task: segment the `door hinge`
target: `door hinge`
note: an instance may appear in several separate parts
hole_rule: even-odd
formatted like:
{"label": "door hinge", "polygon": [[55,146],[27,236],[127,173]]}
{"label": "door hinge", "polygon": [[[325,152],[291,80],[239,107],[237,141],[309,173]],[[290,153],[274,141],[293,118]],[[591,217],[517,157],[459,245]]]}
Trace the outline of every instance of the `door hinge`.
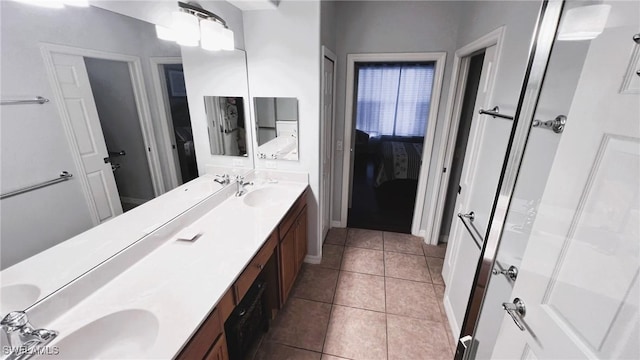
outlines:
{"label": "door hinge", "polygon": [[461,194],[462,188],[460,185],[458,188],[458,194]]}
{"label": "door hinge", "polygon": [[172,144],[172,149],[176,149],[176,145],[174,144]]}
{"label": "door hinge", "polygon": [[443,169],[443,173],[446,173],[447,169],[445,166]]}
{"label": "door hinge", "polygon": [[151,148],[149,147],[148,146],[148,151],[151,152]]}

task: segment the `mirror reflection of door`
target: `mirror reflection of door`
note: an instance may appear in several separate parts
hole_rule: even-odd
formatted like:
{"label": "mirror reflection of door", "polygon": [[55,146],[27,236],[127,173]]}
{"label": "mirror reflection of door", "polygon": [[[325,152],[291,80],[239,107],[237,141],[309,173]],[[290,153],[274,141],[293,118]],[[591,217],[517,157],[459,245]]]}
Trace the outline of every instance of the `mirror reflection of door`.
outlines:
{"label": "mirror reflection of door", "polygon": [[108,159],[104,160],[110,162],[115,179],[120,201],[124,212],[132,209],[155,197],[149,166],[136,103],[128,64],[126,62],[92,58],[84,58],[85,63],[101,126],[108,152]]}
{"label": "mirror reflection of door", "polygon": [[174,129],[169,133],[173,134],[175,143],[175,150],[180,168],[179,175],[181,179],[180,183],[185,183],[198,177],[198,171],[193,140],[193,134],[187,99],[186,89],[182,64],[164,64],[163,67],[165,79],[167,95],[169,102],[170,112],[171,118],[169,122],[169,127]]}

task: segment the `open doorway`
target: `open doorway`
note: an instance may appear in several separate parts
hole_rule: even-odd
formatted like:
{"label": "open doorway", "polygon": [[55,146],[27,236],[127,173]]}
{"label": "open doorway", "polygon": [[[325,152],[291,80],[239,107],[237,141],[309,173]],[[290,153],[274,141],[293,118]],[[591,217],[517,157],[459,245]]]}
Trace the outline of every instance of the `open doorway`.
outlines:
{"label": "open doorway", "polygon": [[169,188],[174,188],[199,176],[194,148],[192,126],[188,106],[182,61],[181,57],[151,57],[150,61],[151,69],[151,78],[156,96],[159,115],[159,123],[164,142],[171,145],[165,148],[165,155],[169,162],[167,179]]}
{"label": "open doorway", "polygon": [[431,101],[435,68],[434,62],[416,63],[370,63],[362,62],[356,64],[355,137],[352,189],[352,203],[348,215],[348,226],[352,227],[406,233],[410,233],[421,166],[424,140]]}
{"label": "open doorway", "polygon": [[[342,194],[340,227],[352,226],[406,233],[422,236],[420,228],[424,208],[427,183],[443,78],[446,52],[421,53],[347,54],[347,75],[345,113],[344,155],[342,173]],[[382,86],[380,93],[388,93],[384,100],[367,99],[368,95],[362,97],[358,105],[358,89],[365,72],[373,72],[371,84],[381,83],[384,77],[395,78],[395,86]],[[355,206],[371,210],[374,200],[378,209],[377,220],[367,220],[368,224],[358,223],[354,212],[349,210]],[[375,74],[375,69],[396,66],[394,74]],[[393,211],[391,206],[404,202],[403,210]],[[358,186],[362,182],[366,185],[360,194]],[[380,219],[387,220],[387,227],[383,227]],[[366,123],[358,127],[358,117]],[[410,88],[417,87],[421,92],[417,93]],[[413,78],[421,79],[414,85]],[[384,160],[386,151],[388,160]],[[358,106],[361,110],[358,116]],[[370,127],[366,121],[371,121]]]}
{"label": "open doorway", "polygon": [[172,147],[176,152],[179,169],[178,176],[179,184],[185,183],[198,177],[198,171],[193,140],[193,134],[187,99],[186,89],[182,64],[162,64],[166,95],[167,95],[170,119],[168,124],[171,131],[173,144]]}
{"label": "open doorway", "polygon": [[485,54],[485,48],[469,57],[469,65],[460,114],[457,132],[455,137],[455,141],[452,161],[449,170],[450,173],[446,190],[445,200],[441,226],[439,232],[438,240],[440,243],[447,242],[450,233],[452,220],[454,215],[457,196],[460,192],[460,181],[462,173],[472,120],[474,116],[474,112],[482,71]]}
{"label": "open doorway", "polygon": [[146,154],[147,150],[144,143],[128,64],[123,61],[119,61],[85,57],[84,60],[100,123],[108,152],[108,159],[104,160],[110,162],[123,211],[128,211],[155,197],[151,175],[147,162]]}

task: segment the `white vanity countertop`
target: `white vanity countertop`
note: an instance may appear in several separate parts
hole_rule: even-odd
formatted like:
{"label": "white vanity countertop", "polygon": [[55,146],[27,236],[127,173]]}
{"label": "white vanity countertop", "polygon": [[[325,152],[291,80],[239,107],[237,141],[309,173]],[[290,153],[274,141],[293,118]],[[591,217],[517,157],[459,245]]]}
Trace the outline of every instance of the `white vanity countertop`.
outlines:
{"label": "white vanity countertop", "polygon": [[224,187],[215,182],[213,175],[204,175],[170,191],[102,224],[35,255],[0,272],[1,285],[6,291],[2,297],[12,297],[9,286],[27,284],[39,288],[38,297],[21,304],[19,299],[12,300],[11,309],[6,309],[2,306],[3,313],[6,311],[21,310],[54,291],[137,240],[148,234],[214,193]]}
{"label": "white vanity countertop", "polygon": [[[119,325],[100,325],[106,339],[96,341],[110,343],[109,356],[120,358],[170,358],[176,356],[274,230],[295,201],[309,185],[305,175],[305,181],[279,181],[274,183],[258,179],[253,187],[248,187],[249,193],[241,197],[232,196],[185,228],[202,234],[194,241],[175,240],[175,233],[164,244],[78,304],[73,309],[46,326],[61,333],[50,346],[60,345],[60,359],[65,357],[65,336],[73,337],[81,333],[71,334],[76,330],[105,316],[121,311],[137,309],[139,313],[150,312],[153,316],[143,315],[137,331],[142,332],[140,343],[145,343],[140,347],[132,346],[131,335],[127,341],[109,341],[110,336],[118,337],[122,329],[136,327],[137,315],[130,311],[131,319]],[[252,192],[264,187],[280,187],[278,201],[262,208],[248,206],[243,200]],[[277,178],[266,172],[261,177],[272,179]],[[72,345],[68,351],[74,352]],[[152,332],[157,332],[155,339]]]}

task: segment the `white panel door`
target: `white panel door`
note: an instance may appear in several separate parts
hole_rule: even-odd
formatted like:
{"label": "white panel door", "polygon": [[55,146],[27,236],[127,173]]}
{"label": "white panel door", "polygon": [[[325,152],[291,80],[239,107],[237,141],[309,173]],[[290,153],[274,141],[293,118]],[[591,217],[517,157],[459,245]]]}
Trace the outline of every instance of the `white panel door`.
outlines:
{"label": "white panel door", "polygon": [[106,221],[122,213],[122,209],[114,177],[110,163],[105,163],[104,159],[108,157],[108,153],[84,61],[82,56],[53,53],[52,58],[55,71],[55,77],[62,94],[76,146],[72,151],[76,151],[81,158],[82,168],[78,171],[82,171],[88,185],[85,194],[90,207],[93,211],[94,222],[99,223]]}
{"label": "white panel door", "polygon": [[322,240],[326,235],[330,226],[331,189],[332,151],[332,145],[333,105],[334,91],[333,87],[334,81],[334,62],[330,59],[324,56],[323,61],[323,105],[322,130],[321,147],[323,151],[322,156],[322,198],[321,202],[322,222]]}
{"label": "white panel door", "polygon": [[640,303],[639,277],[640,261],[640,97],[636,94],[621,93],[620,89],[633,52],[640,50],[631,37],[640,30],[640,2],[613,2],[606,30],[591,43],[552,168],[512,294],[523,300],[527,314],[515,317],[525,326],[522,332],[510,317],[505,315],[492,359],[640,359],[639,335]]}
{"label": "white panel door", "polygon": [[[446,281],[445,300],[449,308],[448,316],[452,331],[458,332],[463,322],[467,304],[482,244],[476,243],[458,217],[454,215],[452,219],[451,234],[443,268],[443,277]],[[460,183],[461,191],[456,200],[456,210],[454,214],[461,213],[476,212],[476,219],[478,209],[485,206],[476,206],[477,198],[470,196],[474,191],[489,192],[495,193],[497,184],[487,183],[477,165],[477,156],[484,130],[483,126],[484,122],[479,113],[479,108],[486,108],[489,101],[491,86],[490,81],[493,77],[491,73],[495,66],[496,45],[486,48],[478,90],[474,107],[470,133]],[[486,225],[475,225],[483,238]],[[478,218],[473,223],[478,223]]]}

